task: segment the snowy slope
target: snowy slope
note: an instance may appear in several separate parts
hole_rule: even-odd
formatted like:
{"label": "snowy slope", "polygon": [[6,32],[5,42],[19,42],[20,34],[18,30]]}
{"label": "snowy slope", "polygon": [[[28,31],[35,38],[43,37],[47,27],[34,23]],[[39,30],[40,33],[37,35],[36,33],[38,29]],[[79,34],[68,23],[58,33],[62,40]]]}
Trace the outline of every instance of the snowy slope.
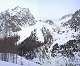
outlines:
{"label": "snowy slope", "polygon": [[0,66],[22,66],[20,65],[11,63],[3,61],[0,61]]}
{"label": "snowy slope", "polygon": [[54,39],[55,37],[55,42],[53,43],[58,43],[60,45],[66,43],[67,41],[75,39],[73,36],[78,36],[76,35],[80,33],[78,32],[73,31],[75,30],[70,30],[72,29],[68,26],[65,26],[62,24],[67,23],[71,18],[72,20],[73,14],[67,14],[69,15],[64,15],[61,19],[57,20],[58,25],[57,23],[57,25],[60,29],[59,33],[55,32],[54,35],[55,35]]}
{"label": "snowy slope", "polygon": [[68,21],[72,18],[72,14],[68,14],[63,16],[59,19],[59,23],[62,24]]}
{"label": "snowy slope", "polygon": [[57,32],[59,29],[55,24],[51,25],[42,21],[41,22],[39,21],[37,22],[35,22],[37,23],[31,26],[27,25],[26,27],[26,25],[22,26],[20,32],[19,30],[18,35],[20,36],[20,40],[16,43],[18,44],[25,40],[26,38],[30,36],[32,31],[34,31],[34,29],[38,30],[36,32],[38,39],[38,41],[44,42],[44,37],[41,30],[42,30],[43,26],[44,27],[49,30],[49,31],[53,37],[54,39],[54,30]]}
{"label": "snowy slope", "polygon": [[[11,63],[10,62],[0,61],[0,66],[39,66],[39,65],[29,61],[26,61],[28,62],[23,65]],[[25,62],[25,61],[24,60],[24,62]]]}
{"label": "snowy slope", "polygon": [[[41,30],[44,26],[46,29],[49,29],[49,31],[53,37],[54,42],[53,45],[56,43],[60,44],[64,44],[65,43],[71,39],[75,39],[73,37],[73,35],[77,35],[77,33],[72,30],[68,27],[65,27],[61,25],[66,22],[72,18],[72,14],[68,16],[66,16],[62,19],[57,22],[58,23],[54,22],[54,24],[50,25],[51,24],[44,22],[46,21],[37,21],[36,24],[32,25],[33,26],[26,25],[22,26],[20,32],[19,30],[18,35],[20,36],[20,40],[16,43],[18,44],[25,40],[26,38],[30,36],[32,31],[35,29],[37,30],[36,33],[39,41],[44,42],[44,37]],[[59,34],[58,32],[59,30]],[[64,40],[64,41],[63,42],[63,40]]]}
{"label": "snowy slope", "polygon": [[[39,64],[36,64],[37,63],[31,62],[32,61],[26,60],[24,57],[21,57],[21,56],[17,55],[17,57],[16,57],[16,54],[14,54],[14,62],[13,62],[13,53],[12,56],[10,56],[9,58],[6,58],[8,60],[8,62],[5,61],[1,61],[1,57],[0,57],[0,66],[22,66],[23,65],[23,66],[38,66]],[[16,63],[16,60],[17,60],[17,63]],[[1,53],[0,53],[1,54]],[[9,54],[8,55],[9,55]],[[11,55],[11,54],[10,54]],[[1,56],[1,55],[0,56]]]}

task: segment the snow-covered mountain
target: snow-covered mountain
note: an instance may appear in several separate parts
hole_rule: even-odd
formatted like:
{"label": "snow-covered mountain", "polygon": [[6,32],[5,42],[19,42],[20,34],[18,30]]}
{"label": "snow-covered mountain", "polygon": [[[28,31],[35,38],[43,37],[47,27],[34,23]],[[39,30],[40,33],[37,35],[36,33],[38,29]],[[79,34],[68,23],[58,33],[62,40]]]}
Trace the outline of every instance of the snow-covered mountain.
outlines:
{"label": "snow-covered mountain", "polygon": [[63,16],[57,21],[61,24],[64,24],[65,23],[71,19],[73,14],[68,14]]}
{"label": "snow-covered mountain", "polygon": [[[53,23],[51,24],[47,23],[46,21],[37,21],[34,25],[30,26],[26,25],[28,26],[22,26],[20,31],[18,32],[18,36],[20,36],[20,38],[18,42],[17,41],[17,45],[23,44],[24,49],[26,46],[26,51],[27,51],[27,47],[29,51],[30,48],[30,46],[32,51],[28,53],[28,54],[25,55],[26,58],[28,58],[29,53],[32,54],[29,56],[35,55],[39,60],[39,57],[46,53],[46,51],[48,50],[44,51],[45,49],[45,45],[47,49],[51,46],[55,40],[55,33],[59,31],[59,27],[55,26],[57,25]],[[31,40],[35,41],[31,44],[33,45],[31,47],[29,43],[32,42],[33,41]],[[35,43],[36,44],[32,44],[36,41],[37,42],[37,41],[41,43],[37,43],[37,44]],[[30,42],[29,42],[25,39],[28,39]],[[38,46],[38,44],[40,44],[42,45],[40,45]],[[28,38],[33,37],[30,39]],[[27,45],[29,46],[28,48]],[[25,51],[23,52],[26,53]],[[38,51],[40,52],[37,52]],[[33,57],[34,59],[34,56]]]}
{"label": "snow-covered mountain", "polygon": [[[42,65],[46,65],[46,61],[50,63],[54,61],[55,62],[56,62],[55,64],[54,62],[53,65],[57,64],[57,61],[59,63],[62,65],[61,62],[65,62],[64,61],[66,58],[65,65],[67,60],[68,64],[69,58],[68,58],[63,55],[66,54],[67,50],[65,51],[65,49],[61,46],[63,46],[67,49],[68,48],[69,52],[70,51],[73,51],[74,54],[76,55],[73,50],[72,49],[72,48],[76,48],[71,45],[69,48],[67,47],[65,47],[71,43],[68,42],[73,41],[75,42],[73,43],[75,46],[80,44],[79,43],[79,37],[77,40],[76,38],[79,34],[80,36],[80,10],[76,11],[74,14],[70,14],[63,16],[59,21],[58,19],[56,24],[54,21],[48,19],[44,20],[36,20],[34,16],[33,16],[29,10],[29,9],[18,7],[13,8],[15,9],[7,10],[5,11],[0,13],[0,38],[4,37],[7,36],[5,37],[10,37],[15,35],[19,36],[19,38],[17,42],[17,46],[19,46],[22,53],[22,48],[23,50],[25,46],[29,47],[30,50],[31,47],[32,50],[31,51],[27,51],[26,47],[25,50],[25,54],[21,55],[22,56],[26,58],[31,55],[32,57],[31,53],[34,54],[36,54],[36,57],[31,59],[32,62],[39,64],[41,64],[40,62],[41,62],[45,63]],[[64,54],[62,54],[59,52],[64,51]],[[56,47],[57,46],[55,51],[54,49],[55,45]],[[29,43],[31,42],[36,43],[34,44],[30,43],[32,44]],[[32,49],[32,46],[35,47],[35,48]],[[38,46],[37,47],[34,46],[36,45]],[[29,46],[28,45],[28,44],[31,44]],[[78,50],[79,48],[79,47],[78,45]],[[57,56],[53,57],[55,55]],[[37,44],[42,44],[40,45]],[[39,60],[39,62],[38,61],[36,60]],[[58,61],[61,60],[60,62]],[[53,56],[51,55],[53,54]],[[59,65],[55,65],[57,66]],[[65,66],[64,64],[63,66]],[[29,39],[29,42],[28,41]],[[65,59],[62,59],[63,58]]]}
{"label": "snow-covered mountain", "polygon": [[53,37],[54,39],[54,32],[58,32],[59,30],[59,28],[54,24],[52,20],[40,21],[35,20],[35,19],[31,13],[30,13],[29,9],[17,7],[13,8],[15,9],[7,10],[5,11],[0,13],[0,38],[5,37],[15,36],[14,35],[14,34],[18,35],[20,38],[18,42],[17,40],[17,45],[21,44],[26,38],[30,37],[32,33],[35,34],[37,39],[35,40],[40,42],[42,43],[49,44],[51,45],[54,40]]}
{"label": "snow-covered mountain", "polygon": [[[34,16],[33,16],[29,10],[29,9],[19,7],[19,6],[16,7],[12,9],[9,9],[5,11],[0,13],[0,38],[7,36],[11,36],[15,34],[19,34],[17,35],[20,36],[20,41],[19,39],[18,43],[22,41],[28,37],[30,36],[31,32],[34,32],[32,31],[36,30],[36,35],[38,38],[38,40],[44,42],[44,38],[43,33],[45,34],[46,34],[45,32],[47,32],[48,35],[49,32],[52,36],[52,39],[54,37],[53,34],[56,30],[57,33],[59,31],[59,27],[54,24],[52,20],[40,21],[35,20]],[[43,30],[44,32],[42,33]]]}
{"label": "snow-covered mountain", "polygon": [[31,25],[35,24],[35,22],[36,22],[34,17],[33,16],[30,12],[29,9],[23,8],[16,6],[18,7],[16,7],[13,9],[9,9],[5,11],[0,13],[0,38],[6,36],[10,36],[14,34],[14,32],[20,31],[21,30],[21,26],[24,26],[24,24],[28,25],[26,24]]}
{"label": "snow-covered mountain", "polygon": [[54,38],[54,34],[53,36],[54,32],[60,31],[59,30],[59,28],[54,24],[51,25],[47,23],[44,21],[37,21],[34,25],[30,26],[27,25],[26,27],[26,25],[22,26],[20,31],[18,33],[19,37],[20,35],[20,40],[17,42],[19,43],[24,40],[28,37],[30,36],[32,31],[36,30],[35,35],[36,33],[36,37],[38,38],[38,41],[44,42],[44,34],[47,35],[50,33],[52,36],[52,38]]}
{"label": "snow-covered mountain", "polygon": [[[45,37],[49,39],[49,40],[46,41],[49,41],[50,39],[50,36],[49,35],[53,36],[52,37],[52,43],[51,44],[49,43],[51,45],[46,45],[48,48],[48,52],[45,52],[44,49],[45,51],[44,47],[41,48],[44,50],[39,51],[41,53],[37,53],[37,56],[38,54],[40,58],[44,58],[42,57],[43,55],[44,53],[41,52],[43,51],[47,54],[44,55],[47,55],[51,57],[52,58],[50,54],[51,54],[50,49],[51,51],[53,47],[57,42],[59,46],[60,45],[63,45],[69,41],[69,40],[73,40],[77,38],[73,37],[73,36],[77,36],[78,32],[73,31],[75,30],[70,30],[72,29],[68,26],[63,26],[63,24],[68,22],[72,17],[72,14],[71,16],[70,14],[69,19],[66,19],[69,17],[65,17],[63,22],[62,20],[60,24],[62,24],[58,26],[58,23],[57,25],[50,20],[43,21],[41,20],[36,22],[34,25],[30,26],[25,26],[27,25],[22,26],[20,32],[19,30],[18,34],[20,37],[20,39],[17,43],[18,45],[22,43],[26,38],[30,37],[30,36],[33,31],[33,34],[35,34],[37,39],[35,40],[38,41],[39,41],[43,43],[45,42]],[[36,60],[33,59],[34,63]],[[51,22],[53,23],[48,23]],[[34,52],[36,53],[36,51]],[[42,56],[40,56],[41,54]],[[47,60],[49,60],[48,58]],[[45,59],[44,61],[46,61]]]}

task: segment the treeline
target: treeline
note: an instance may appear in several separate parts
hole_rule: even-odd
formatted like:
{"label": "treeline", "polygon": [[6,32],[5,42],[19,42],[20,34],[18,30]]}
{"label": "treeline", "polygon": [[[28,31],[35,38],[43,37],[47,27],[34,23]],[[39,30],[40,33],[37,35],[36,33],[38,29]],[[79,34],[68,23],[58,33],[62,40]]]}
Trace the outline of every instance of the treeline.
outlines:
{"label": "treeline", "polygon": [[16,53],[17,52],[16,48],[17,49],[16,43],[18,40],[18,36],[13,36],[15,37],[11,36],[13,37],[6,37],[2,39],[0,39],[0,53]]}
{"label": "treeline", "polygon": [[10,37],[0,38],[0,60],[10,62],[8,61],[15,63],[17,63],[17,47],[16,43],[18,40],[18,36],[14,36]]}
{"label": "treeline", "polygon": [[[18,45],[16,44],[19,39],[19,37],[18,36],[12,36],[12,37],[5,37],[6,38],[0,39],[0,52],[1,54],[0,54],[0,59],[4,61],[8,61],[8,58],[10,58],[10,55],[13,54],[12,56],[13,56],[13,59],[14,59],[14,54],[25,57],[26,59],[33,59],[34,57],[36,57],[36,54],[35,54],[36,52],[34,52],[34,50],[46,44],[45,43],[43,43],[36,40],[36,37],[33,38],[32,34],[31,36],[25,39],[21,44]],[[15,61],[13,60],[13,62]],[[37,51],[38,52],[38,51]]]}

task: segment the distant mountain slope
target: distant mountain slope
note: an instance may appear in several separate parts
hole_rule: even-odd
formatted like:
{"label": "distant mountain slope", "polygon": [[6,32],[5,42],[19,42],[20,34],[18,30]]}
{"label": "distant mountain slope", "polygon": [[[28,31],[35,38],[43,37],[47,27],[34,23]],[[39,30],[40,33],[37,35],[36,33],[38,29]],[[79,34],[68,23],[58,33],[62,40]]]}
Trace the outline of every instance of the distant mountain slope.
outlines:
{"label": "distant mountain slope", "polygon": [[75,32],[80,31],[80,9],[76,11],[72,16],[72,18],[62,25],[66,26],[69,26],[70,28],[75,30]]}

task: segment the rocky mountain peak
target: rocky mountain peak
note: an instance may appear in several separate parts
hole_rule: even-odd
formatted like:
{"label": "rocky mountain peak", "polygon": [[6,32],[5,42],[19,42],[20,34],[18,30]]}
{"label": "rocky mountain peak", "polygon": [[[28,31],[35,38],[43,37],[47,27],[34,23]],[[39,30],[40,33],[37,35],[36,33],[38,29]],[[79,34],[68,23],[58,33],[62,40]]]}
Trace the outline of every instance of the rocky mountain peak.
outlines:
{"label": "rocky mountain peak", "polygon": [[31,25],[35,24],[36,21],[35,20],[34,16],[33,16],[28,8],[22,8],[18,6],[12,9],[10,9],[0,13],[0,32],[1,36],[6,36],[4,35],[8,36],[12,34],[14,32],[20,31],[21,30],[21,26],[28,25],[30,26]]}

